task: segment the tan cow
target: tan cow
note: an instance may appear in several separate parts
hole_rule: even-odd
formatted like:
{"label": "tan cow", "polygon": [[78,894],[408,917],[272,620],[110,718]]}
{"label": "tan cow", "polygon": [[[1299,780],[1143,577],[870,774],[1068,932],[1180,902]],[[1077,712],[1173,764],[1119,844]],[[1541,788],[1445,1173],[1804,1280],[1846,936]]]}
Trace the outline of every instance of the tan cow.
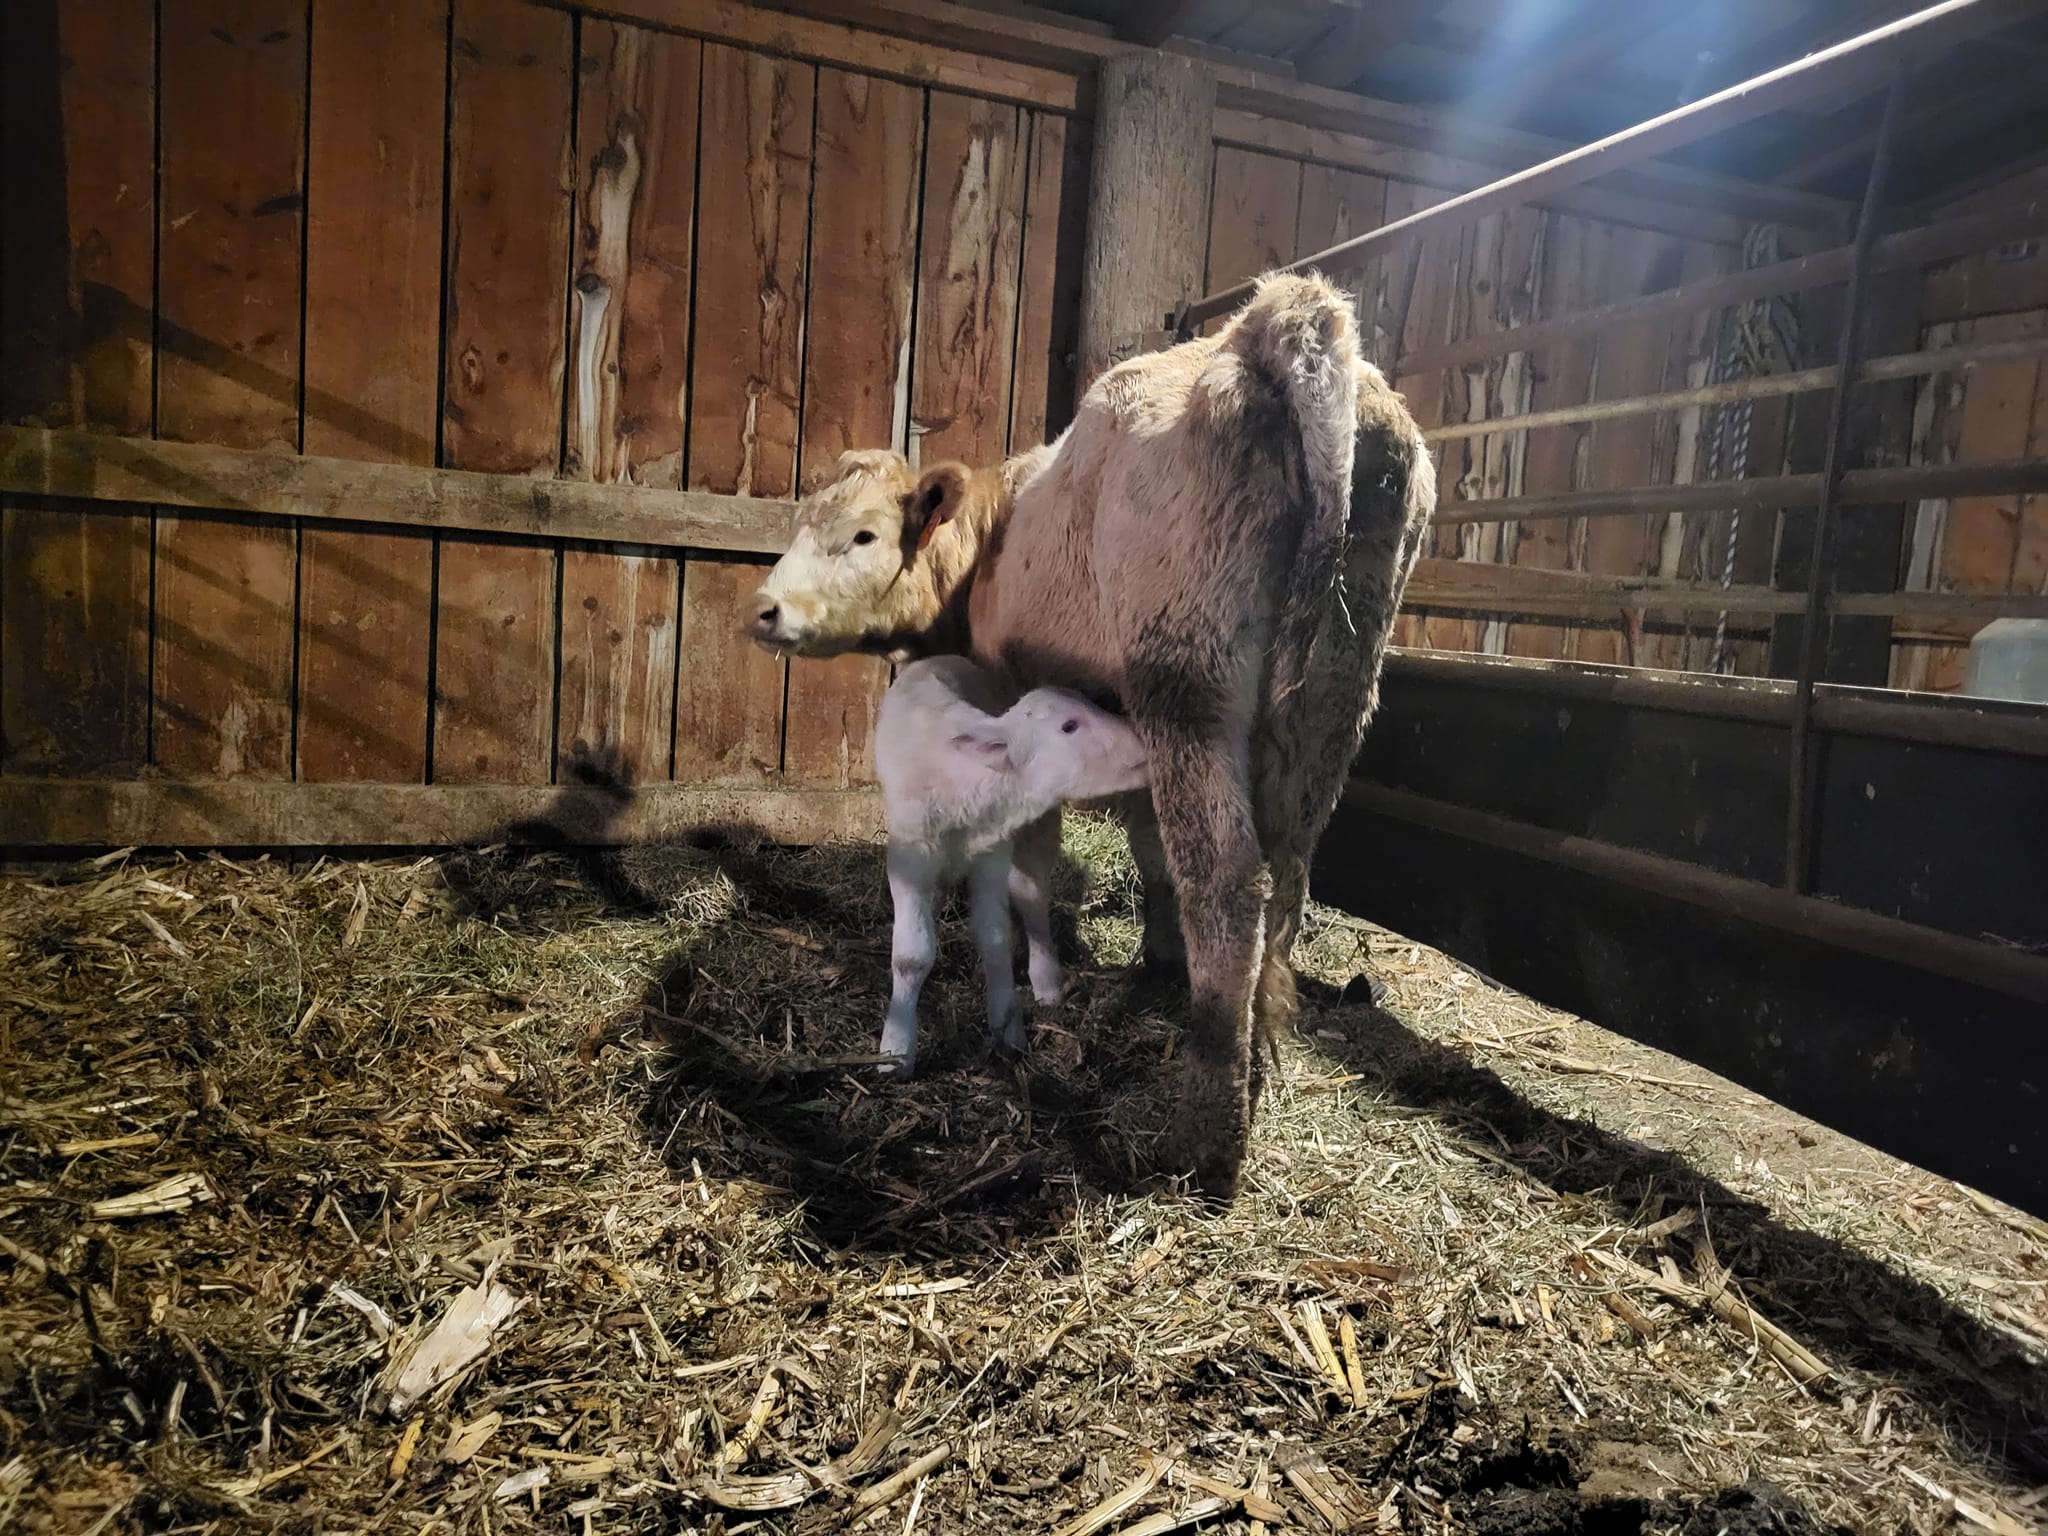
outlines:
{"label": "tan cow", "polygon": [[1190,986],[1185,1078],[1165,1164],[1226,1199],[1235,1193],[1262,1070],[1252,1045],[1289,1021],[1296,1001],[1289,957],[1305,902],[1309,861],[1339,795],[1373,705],[1384,646],[1435,499],[1434,468],[1413,420],[1379,372],[1360,359],[1350,302],[1320,277],[1272,276],[1217,334],[1119,364],[1095,381],[1061,439],[989,471],[942,464],[917,475],[893,452],[847,453],[833,481],[804,502],[792,545],[759,591],[751,631],[761,644],[798,656],[967,652],[1021,688],[1054,683],[1119,700],[1151,754],[1156,829],[1139,820],[1132,838],[1148,888],[1148,930],[1160,928],[1169,873]]}

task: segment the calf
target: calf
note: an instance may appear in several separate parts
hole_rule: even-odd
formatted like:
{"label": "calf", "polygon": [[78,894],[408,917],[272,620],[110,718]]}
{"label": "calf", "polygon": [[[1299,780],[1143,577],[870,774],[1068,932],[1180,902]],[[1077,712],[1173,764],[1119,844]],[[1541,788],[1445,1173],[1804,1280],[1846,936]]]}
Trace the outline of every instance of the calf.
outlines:
{"label": "calf", "polygon": [[1058,1002],[1063,981],[1052,949],[1048,907],[1054,844],[1028,843],[1013,868],[1013,838],[1065,800],[1097,798],[1141,788],[1145,782],[1146,750],[1130,725],[1072,694],[1048,688],[1031,691],[1005,710],[996,683],[981,667],[959,656],[923,660],[905,667],[881,703],[875,754],[888,827],[887,867],[895,915],[892,948],[892,994],[879,1049],[898,1063],[883,1070],[908,1077],[916,1065],[917,999],[937,953],[932,903],[941,880],[967,875],[971,923],[986,981],[990,1031],[999,1049],[1021,1051],[1025,1039],[1014,976],[1008,904],[1014,894],[1030,940],[1030,975],[1035,998],[1044,1005]]}

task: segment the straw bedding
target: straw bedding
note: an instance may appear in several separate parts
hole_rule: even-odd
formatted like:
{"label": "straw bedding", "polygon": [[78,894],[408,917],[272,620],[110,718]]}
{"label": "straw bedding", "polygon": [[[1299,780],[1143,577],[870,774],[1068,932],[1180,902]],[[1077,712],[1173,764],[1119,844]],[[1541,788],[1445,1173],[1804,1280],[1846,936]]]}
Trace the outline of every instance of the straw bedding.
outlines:
{"label": "straw bedding", "polygon": [[954,914],[927,998],[922,1080],[881,1086],[866,1069],[887,988],[888,901],[876,849],[655,848],[602,859],[492,851],[417,862],[102,862],[0,880],[0,1531],[432,1532],[1309,1532],[2030,1531],[2048,1516],[2048,1230],[2025,1216],[1846,1141],[1697,1070],[1540,1007],[1398,937],[1318,908],[1298,952],[1309,1005],[1262,1111],[1243,1198],[1220,1215],[1147,1180],[1173,1077],[1173,1006],[1121,972],[1135,947],[1136,891],[1117,833],[1085,818],[1070,829],[1071,940],[1091,962],[1020,1070],[987,1059],[971,948]]}

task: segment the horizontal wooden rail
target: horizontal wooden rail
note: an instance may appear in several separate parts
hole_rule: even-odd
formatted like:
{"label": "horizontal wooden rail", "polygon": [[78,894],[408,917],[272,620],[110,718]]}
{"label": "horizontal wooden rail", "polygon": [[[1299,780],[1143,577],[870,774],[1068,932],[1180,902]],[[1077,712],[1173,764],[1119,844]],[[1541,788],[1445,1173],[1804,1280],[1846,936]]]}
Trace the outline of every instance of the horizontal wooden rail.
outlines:
{"label": "horizontal wooden rail", "polygon": [[32,428],[0,427],[0,492],[148,504],[282,517],[772,555],[788,547],[795,504],[778,500],[361,462]]}
{"label": "horizontal wooden rail", "polygon": [[[1424,431],[1425,440],[1433,443],[1680,410],[1694,407],[1787,396],[1833,388],[1840,374],[1839,366],[1825,366],[1728,381],[1681,390],[1592,402],[1537,412],[1448,424]],[[2029,360],[2048,354],[2048,334],[2002,341],[1946,347],[1873,358],[1858,367],[1855,381],[1858,385],[1942,374]]]}
{"label": "horizontal wooden rail", "polygon": [[2048,959],[2026,951],[1965,938],[1916,923],[1783,890],[1681,861],[1542,827],[1363,780],[1354,780],[1345,790],[1345,806],[1534,859],[1800,939],[1830,945],[1890,963],[1901,964],[2031,1002],[2048,1003]]}
{"label": "horizontal wooden rail", "polygon": [[[1442,502],[1431,521],[1438,525],[1739,509],[1745,512],[1814,507],[1820,499],[1822,475],[1811,473],[1693,484],[1637,487],[1607,491],[1577,491],[1549,495]],[[2015,459],[1855,470],[1843,474],[1838,499],[1844,508],[1939,497],[1994,496],[2048,492],[2048,456]]]}
{"label": "horizontal wooden rail", "polygon": [[709,788],[656,782],[623,793],[585,786],[318,784],[240,780],[219,782],[0,779],[0,846],[19,848],[190,847],[450,847],[502,842],[530,846],[601,846],[660,841],[708,831],[728,831],[797,846],[877,838],[883,826],[879,795],[871,790]]}
{"label": "horizontal wooden rail", "polygon": [[[1793,684],[1787,680],[1662,672],[1630,667],[1395,649],[1389,653],[1385,674],[1391,683],[1405,679],[1532,694],[1545,698],[1634,705],[1681,714],[1753,723],[1780,730],[1789,724],[1794,708]],[[1817,728],[1831,733],[2048,758],[2048,708],[2014,702],[1821,684],[1815,694],[1813,719]]]}
{"label": "horizontal wooden rail", "polygon": [[[1758,586],[1676,581],[1657,577],[1608,576],[1456,559],[1426,558],[1418,565],[1406,588],[1405,607],[1611,618],[1629,610],[1638,613],[1736,613],[1761,615],[1802,612],[1805,606],[1805,593]],[[2048,595],[2021,593],[1833,593],[1825,600],[1829,612],[1844,615],[1888,617],[1955,626],[1957,639],[1965,639],[1984,623],[2003,617],[2048,618]]]}
{"label": "horizontal wooden rail", "polygon": [[[1347,273],[1437,228],[1474,221],[1482,215],[1521,205],[1705,139],[1730,127],[1840,89],[1843,85],[1880,74],[1902,59],[1926,53],[2029,17],[2036,10],[2030,0],[1943,0],[1920,11],[1601,140],[1566,153],[1289,264],[1281,270]],[[1249,279],[1196,301],[1173,319],[1190,328],[1231,311],[1252,296],[1253,282]]]}
{"label": "horizontal wooden rail", "polygon": [[[1425,374],[1606,332],[1623,326],[1687,315],[1844,282],[1853,263],[1853,246],[1845,244],[1809,255],[1661,290],[1640,297],[1503,330],[1488,330],[1430,350],[1401,355],[1389,373],[1397,378]],[[1985,250],[2008,241],[2033,237],[2048,231],[2048,198],[2037,198],[1882,237],[1873,243],[1868,260],[1871,272],[1913,270],[1933,262]]]}

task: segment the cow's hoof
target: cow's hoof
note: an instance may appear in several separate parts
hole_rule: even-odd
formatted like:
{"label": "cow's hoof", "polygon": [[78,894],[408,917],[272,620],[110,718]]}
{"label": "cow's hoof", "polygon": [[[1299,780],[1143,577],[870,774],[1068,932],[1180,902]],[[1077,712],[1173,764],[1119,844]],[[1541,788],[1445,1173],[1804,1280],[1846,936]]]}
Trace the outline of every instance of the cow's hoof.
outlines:
{"label": "cow's hoof", "polygon": [[1236,1198],[1248,1145],[1249,1113],[1247,1085],[1228,1074],[1190,1061],[1177,1116],[1163,1146],[1162,1171],[1187,1177],[1191,1188],[1206,1199],[1226,1205]]}

